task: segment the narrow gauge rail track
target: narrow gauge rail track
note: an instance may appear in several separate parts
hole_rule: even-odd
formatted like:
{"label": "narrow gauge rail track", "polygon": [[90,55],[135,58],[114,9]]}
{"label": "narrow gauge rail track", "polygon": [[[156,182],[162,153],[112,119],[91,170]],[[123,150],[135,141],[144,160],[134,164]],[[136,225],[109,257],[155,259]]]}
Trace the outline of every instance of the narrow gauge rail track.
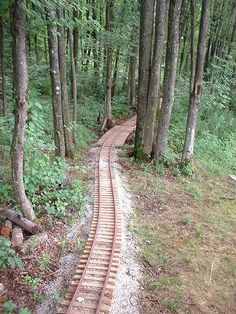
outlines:
{"label": "narrow gauge rail track", "polygon": [[116,273],[118,269],[121,246],[121,242],[122,212],[119,205],[119,200],[113,165],[113,157],[114,147],[122,146],[125,140],[135,127],[136,121],[136,116],[121,125],[116,126],[103,135],[98,142],[100,148],[96,159],[95,176],[94,212],[88,239],[75,274],[70,284],[68,291],[64,297],[58,308],[58,314],[101,314],[109,313],[109,307],[111,303],[113,290],[115,286]]}

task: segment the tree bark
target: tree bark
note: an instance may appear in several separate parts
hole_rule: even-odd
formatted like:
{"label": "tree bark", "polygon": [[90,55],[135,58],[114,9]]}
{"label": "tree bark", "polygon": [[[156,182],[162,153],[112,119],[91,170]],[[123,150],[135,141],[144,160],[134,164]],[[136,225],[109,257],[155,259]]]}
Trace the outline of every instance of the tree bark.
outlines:
{"label": "tree bark", "polygon": [[202,2],[202,7],[200,27],[199,37],[198,44],[197,53],[197,57],[193,90],[190,100],[187,123],[185,140],[183,152],[182,157],[182,163],[190,162],[193,155],[194,145],[195,132],[197,119],[197,115],[200,103],[203,76],[206,46],[208,23],[210,0],[206,0]]}
{"label": "tree bark", "polygon": [[137,120],[135,135],[134,157],[138,159],[143,157],[143,153],[142,141],[143,133],[143,129],[146,111],[148,99],[148,95],[150,75],[151,62],[152,44],[153,22],[154,4],[154,0],[141,0],[141,4],[140,13],[141,14],[140,21],[140,32],[139,55],[139,68],[138,97]]}
{"label": "tree bark", "polygon": [[[65,138],[65,153],[66,157],[73,158],[73,146],[72,133],[70,129],[71,125],[70,119],[70,115],[68,98],[67,81],[66,60],[65,36],[65,30],[64,26],[62,26],[58,25],[58,34],[59,32],[58,41],[59,63],[60,71],[61,93],[61,98],[63,113],[63,122]],[[63,19],[63,14],[61,10],[58,10],[57,14],[59,19]]]}
{"label": "tree bark", "polygon": [[76,140],[76,133],[77,117],[78,113],[77,98],[77,82],[76,71],[74,55],[73,50],[74,45],[73,44],[73,37],[72,32],[73,31],[69,30],[69,35],[70,53],[71,65],[72,83],[72,91],[73,109],[73,141],[75,144]]}
{"label": "tree bark", "polygon": [[155,37],[153,57],[151,70],[147,109],[145,118],[143,140],[144,153],[150,156],[152,149],[153,145],[154,131],[156,119],[156,112],[158,103],[159,93],[159,89],[161,77],[161,67],[163,51],[164,35],[165,24],[164,23],[165,18],[166,2],[165,0],[157,0],[156,7],[156,20],[155,25],[156,23]]}
{"label": "tree bark", "polygon": [[229,46],[228,53],[229,54],[231,54],[233,49],[234,44],[236,40],[236,15],[235,18],[232,32]]}
{"label": "tree bark", "polygon": [[117,80],[118,66],[120,54],[120,48],[118,48],[116,52],[115,62],[114,69],[113,79],[112,92],[112,98],[115,95],[116,91],[116,82]]}
{"label": "tree bark", "polygon": [[167,148],[168,133],[171,115],[174,99],[174,94],[176,75],[177,64],[179,44],[179,25],[181,6],[182,0],[170,0],[169,14],[168,27],[168,34],[166,54],[166,60],[164,77],[163,98],[160,119],[158,126],[157,133],[156,144],[154,148],[154,159],[157,161],[162,161]]}
{"label": "tree bark", "polygon": [[26,34],[25,27],[26,19],[25,2],[21,0],[16,0],[12,6],[12,12],[13,50],[13,66],[14,88],[14,94],[16,103],[15,114],[15,119],[12,142],[11,149],[12,179],[14,192],[17,202],[25,217],[32,221],[35,219],[35,215],[32,204],[26,196],[25,188],[23,179],[24,173],[24,154],[23,149],[25,133],[25,127],[27,116],[27,99],[26,101],[28,86],[28,74],[26,54]]}
{"label": "tree bark", "polygon": [[132,53],[130,57],[129,74],[129,96],[129,101],[131,109],[134,110],[136,109],[136,73],[137,61],[137,57],[138,47],[136,46],[134,46],[132,50]]}
{"label": "tree bark", "polygon": [[[111,46],[111,43],[108,44],[110,45],[106,47],[106,86],[105,97],[104,120],[102,126],[102,131],[106,126],[109,130],[112,126],[113,128],[112,113],[111,100],[112,94],[112,60],[113,50]],[[106,30],[109,34],[110,37],[111,35],[112,30],[113,14],[113,0],[107,0],[106,3]]]}
{"label": "tree bark", "polygon": [[0,17],[0,49],[1,75],[1,99],[0,114],[4,116],[6,112],[6,88],[5,71],[4,52],[4,46],[5,48],[4,41],[4,24],[3,19],[4,18]]}
{"label": "tree bark", "polygon": [[28,232],[32,234],[36,234],[38,230],[38,226],[33,222],[23,217],[19,214],[15,212],[15,211],[11,209],[6,209],[8,210],[0,210],[0,214],[3,215],[9,220],[13,222],[21,227]]}
{"label": "tree bark", "polygon": [[194,46],[195,38],[194,34],[195,28],[195,0],[191,0],[191,31],[190,38],[191,42],[190,43],[190,51],[191,59],[190,57],[191,63],[191,69],[190,86],[190,97],[193,90],[194,78],[195,74],[195,70],[194,53]]}
{"label": "tree bark", "polygon": [[[94,63],[93,61],[94,72],[94,76],[96,80],[99,78],[99,65],[98,60],[97,43],[97,32],[95,28],[92,31],[91,35],[93,39],[93,57]],[[95,0],[92,0],[92,17],[94,21],[97,21],[97,9]],[[97,81],[94,83],[97,84]]]}
{"label": "tree bark", "polygon": [[[75,28],[74,26],[73,33],[73,56],[75,65],[75,69],[77,68],[78,52],[79,36],[79,30],[77,25]],[[78,20],[79,16],[79,11],[75,9],[73,11],[73,19],[76,24],[76,20]]]}
{"label": "tree bark", "polygon": [[56,34],[56,29],[51,19],[54,19],[56,15],[54,11],[50,10],[47,10],[48,23],[47,27],[48,31],[48,38],[50,69],[51,80],[52,96],[52,101],[54,124],[54,133],[55,151],[55,155],[64,158],[65,156],[65,141],[63,123],[63,119],[61,97],[61,87],[60,76],[59,63],[58,46],[58,42]]}
{"label": "tree bark", "polygon": [[23,232],[21,228],[16,226],[13,229],[11,239],[13,248],[19,249],[23,245],[24,239]]}

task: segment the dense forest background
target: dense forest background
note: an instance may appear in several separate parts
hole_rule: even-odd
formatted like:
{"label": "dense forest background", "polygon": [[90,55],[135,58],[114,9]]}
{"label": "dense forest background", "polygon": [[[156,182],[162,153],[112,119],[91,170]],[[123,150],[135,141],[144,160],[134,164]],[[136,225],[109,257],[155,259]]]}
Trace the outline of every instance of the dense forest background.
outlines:
{"label": "dense forest background", "polygon": [[[184,143],[190,91],[190,82],[198,56],[198,40],[201,28],[201,11],[204,4],[208,15],[206,23],[204,66],[204,81],[201,85],[201,102],[196,134],[195,160],[202,161],[209,170],[219,173],[231,172],[235,169],[235,59],[235,1],[185,1],[174,4],[170,1],[169,18],[168,17],[168,1],[157,2],[155,14],[154,1],[144,1],[140,3],[136,1],[87,1],[15,1],[1,1],[1,180],[1,202],[6,203],[13,201],[11,178],[11,166],[14,171],[14,159],[20,158],[16,152],[12,158],[12,167],[9,160],[12,142],[14,120],[17,113],[15,102],[17,85],[22,84],[22,72],[17,74],[17,59],[24,58],[17,49],[15,41],[20,27],[25,32],[27,67],[29,83],[24,92],[27,99],[27,115],[24,148],[24,182],[27,193],[37,209],[41,201],[36,192],[64,181],[65,157],[73,158],[74,152],[95,139],[95,135],[100,128],[110,127],[114,124],[113,117],[126,114],[138,107],[138,123],[137,130],[145,124],[149,130],[140,137],[140,132],[136,131],[135,157],[144,157],[140,152],[143,146],[144,155],[151,155],[156,120],[162,125],[161,110],[169,106],[168,102],[174,101],[173,112],[169,112],[165,129],[166,144],[163,152],[154,154],[154,159],[162,161],[155,166],[163,172],[166,164],[176,164],[176,172],[183,171],[190,174],[194,169],[193,165],[179,167]],[[165,78],[169,65],[173,67],[170,58],[176,58],[175,73],[171,81]],[[14,17],[14,6],[21,6],[22,16]],[[174,21],[175,33],[171,34],[171,17]],[[173,99],[169,100],[167,92],[171,87]],[[148,92],[153,94],[146,102],[144,94]],[[145,83],[145,76],[150,77],[150,83]],[[56,160],[51,158],[55,147]],[[16,79],[15,96],[12,90]],[[140,54],[138,59],[138,50],[140,45]],[[141,25],[139,22],[141,9]]]}
{"label": "dense forest background", "polygon": [[[158,176],[170,171],[175,176],[183,175],[190,176],[194,173],[200,171],[220,176],[235,173],[236,167],[236,2],[232,0],[175,1],[97,0],[66,1],[28,0],[5,0],[0,2],[0,198],[1,209],[12,208],[30,220],[35,220],[43,212],[60,217],[68,216],[70,206],[76,206],[84,201],[83,187],[80,181],[68,182],[68,174],[71,164],[79,166],[80,153],[104,131],[114,126],[119,117],[137,112],[137,125],[132,155],[135,160],[145,164],[151,162]],[[0,260],[6,266],[10,261]]]}

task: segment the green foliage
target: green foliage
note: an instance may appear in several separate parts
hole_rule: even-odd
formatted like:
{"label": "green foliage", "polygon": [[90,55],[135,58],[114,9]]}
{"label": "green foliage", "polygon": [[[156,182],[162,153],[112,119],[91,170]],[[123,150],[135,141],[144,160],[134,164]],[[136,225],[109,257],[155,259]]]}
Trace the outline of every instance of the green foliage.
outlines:
{"label": "green foliage", "polygon": [[130,112],[130,108],[125,99],[125,96],[123,95],[117,95],[112,98],[112,112],[114,116],[127,116]]}
{"label": "green foliage", "polygon": [[44,271],[47,267],[49,263],[50,259],[50,255],[47,253],[43,253],[39,258],[38,263],[39,265],[39,269],[42,271]]}
{"label": "green foliage", "polygon": [[25,169],[26,173],[24,180],[25,181],[26,189],[31,197],[38,191],[44,190],[44,193],[48,189],[54,188],[58,188],[59,185],[62,184],[65,179],[65,174],[66,164],[63,159],[59,158],[53,161],[51,160],[49,155],[45,154],[44,156],[43,154],[38,156],[41,158],[36,158],[28,159],[26,163]]}
{"label": "green foliage", "polygon": [[[236,125],[236,116],[232,106],[231,93],[233,72],[235,64],[231,59],[227,60],[223,60],[218,58],[212,66],[212,70],[214,74],[214,81],[203,83],[203,88],[198,120],[197,130],[195,142],[195,159],[202,161],[205,165],[208,171],[213,172],[219,175],[232,172],[236,169],[236,137],[235,133]],[[182,152],[185,133],[189,95],[188,87],[189,85],[188,79],[179,78],[175,96],[175,104],[173,110],[169,135],[169,146],[168,155],[173,155],[178,159]],[[179,169],[174,171],[178,174],[180,170],[183,175],[192,175],[194,171],[192,167],[184,166]],[[184,121],[182,117],[186,117]]]}
{"label": "green foliage", "polygon": [[95,142],[96,137],[92,131],[87,127],[82,124],[78,124],[76,127],[76,147],[82,149],[87,148],[89,144],[91,144],[94,140]]}
{"label": "green foliage", "polygon": [[12,248],[11,241],[4,237],[0,236],[0,267],[5,268],[5,267],[9,267],[13,268],[18,267],[21,269],[23,269],[23,264],[22,260],[18,256]]}
{"label": "green foliage", "polygon": [[62,187],[59,189],[45,189],[39,194],[35,194],[32,199],[36,207],[40,208],[44,208],[48,214],[54,215],[58,217],[64,217],[68,215],[67,208],[71,206],[78,207],[82,205],[85,200],[83,191],[83,187],[80,180],[76,180],[73,184]]}
{"label": "green foliage", "polygon": [[9,202],[13,201],[12,191],[12,187],[9,183],[1,181],[0,184],[0,203]]}
{"label": "green foliage", "polygon": [[26,282],[30,289],[35,290],[38,286],[40,282],[39,278],[31,276],[32,275],[26,274],[28,275],[25,275],[22,277],[25,282]]}
{"label": "green foliage", "polygon": [[19,314],[31,314],[32,312],[27,308],[21,308],[19,312]]}
{"label": "green foliage", "polygon": [[3,304],[4,313],[8,314],[9,313],[13,313],[11,312],[17,308],[17,304],[11,300],[7,301]]}

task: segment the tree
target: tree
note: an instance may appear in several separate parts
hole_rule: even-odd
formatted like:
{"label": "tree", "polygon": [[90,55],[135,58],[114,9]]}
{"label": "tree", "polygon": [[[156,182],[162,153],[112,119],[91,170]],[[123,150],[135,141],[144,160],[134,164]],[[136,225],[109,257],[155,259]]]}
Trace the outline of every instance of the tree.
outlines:
{"label": "tree", "polygon": [[[128,101],[132,110],[136,109],[136,74],[137,60],[137,56],[138,48],[136,44],[134,44],[132,48],[131,54],[129,59],[129,64],[128,83]],[[136,31],[134,34],[136,35]]]}
{"label": "tree", "polygon": [[71,30],[69,28],[69,35],[70,53],[71,71],[72,90],[73,109],[73,140],[74,144],[76,141],[76,134],[77,116],[77,85],[76,66],[74,53],[73,46],[74,48],[74,44],[73,40],[74,38]]}
{"label": "tree", "polygon": [[53,23],[53,20],[56,16],[55,11],[48,9],[47,12],[47,16],[48,22],[47,26],[48,32],[48,46],[49,50],[50,72],[51,78],[52,100],[53,113],[54,127],[54,133],[55,151],[55,155],[64,158],[65,156],[65,141],[63,123],[63,119],[61,99],[61,87],[60,76],[59,63],[58,46],[58,42],[56,34],[56,30]]}
{"label": "tree", "polygon": [[24,153],[23,149],[24,147],[25,127],[27,116],[27,101],[28,79],[28,75],[26,51],[26,33],[25,28],[26,20],[25,1],[20,0],[16,0],[12,6],[12,15],[13,51],[13,66],[14,88],[14,92],[16,104],[15,111],[15,120],[14,127],[11,150],[12,178],[15,196],[20,207],[25,217],[32,221],[35,219],[35,215],[32,204],[26,195],[23,178],[24,172]]}
{"label": "tree", "polygon": [[174,94],[176,75],[177,64],[179,43],[179,25],[181,6],[182,0],[170,0],[170,3],[168,19],[168,33],[166,53],[166,60],[164,78],[163,95],[163,99],[160,117],[157,132],[156,144],[154,148],[154,159],[157,161],[162,161],[167,147],[168,133],[171,115],[174,99]]}
{"label": "tree", "polygon": [[5,75],[5,71],[4,52],[4,22],[2,17],[0,15],[0,55],[1,73],[1,96],[0,113],[1,115],[5,115],[6,107],[6,86]]}
{"label": "tree", "polygon": [[197,115],[200,103],[203,77],[205,56],[206,48],[207,32],[208,24],[209,8],[210,2],[209,0],[205,0],[202,4],[202,8],[200,28],[198,43],[197,52],[197,56],[193,89],[191,94],[189,106],[188,117],[186,131],[184,147],[183,151],[182,160],[184,163],[190,161],[193,155],[194,143],[195,134],[197,119]]}
{"label": "tree", "polygon": [[156,119],[156,113],[158,102],[159,96],[159,89],[161,77],[161,67],[163,50],[165,23],[166,1],[164,0],[157,0],[156,7],[156,19],[155,38],[153,55],[148,94],[148,99],[147,108],[146,112],[144,125],[143,144],[145,154],[150,155],[152,150],[153,145],[154,131]]}
{"label": "tree", "polygon": [[153,22],[154,4],[154,0],[150,0],[146,1],[145,0],[141,0],[140,15],[140,32],[139,55],[139,71],[138,94],[137,121],[135,135],[135,139],[134,154],[135,158],[142,158],[143,152],[142,142],[144,122],[148,100],[148,95],[150,75],[151,62],[152,44]]}
{"label": "tree", "polygon": [[113,16],[113,0],[107,0],[106,3],[106,30],[108,34],[109,38],[109,42],[106,49],[106,85],[105,98],[104,119],[101,129],[102,130],[107,126],[108,129],[112,127],[113,126],[112,115],[111,101],[112,95],[112,59],[113,51],[111,43]]}
{"label": "tree", "polygon": [[[58,39],[58,43],[59,63],[60,71],[61,93],[61,100],[63,112],[63,120],[65,139],[65,153],[66,157],[70,157],[73,158],[73,150],[72,133],[70,129],[71,125],[70,120],[70,115],[68,99],[67,82],[66,60],[65,38],[65,27],[60,25],[58,25],[58,30],[59,34]],[[62,11],[58,8],[57,14],[59,19],[62,19],[63,17]]]}

